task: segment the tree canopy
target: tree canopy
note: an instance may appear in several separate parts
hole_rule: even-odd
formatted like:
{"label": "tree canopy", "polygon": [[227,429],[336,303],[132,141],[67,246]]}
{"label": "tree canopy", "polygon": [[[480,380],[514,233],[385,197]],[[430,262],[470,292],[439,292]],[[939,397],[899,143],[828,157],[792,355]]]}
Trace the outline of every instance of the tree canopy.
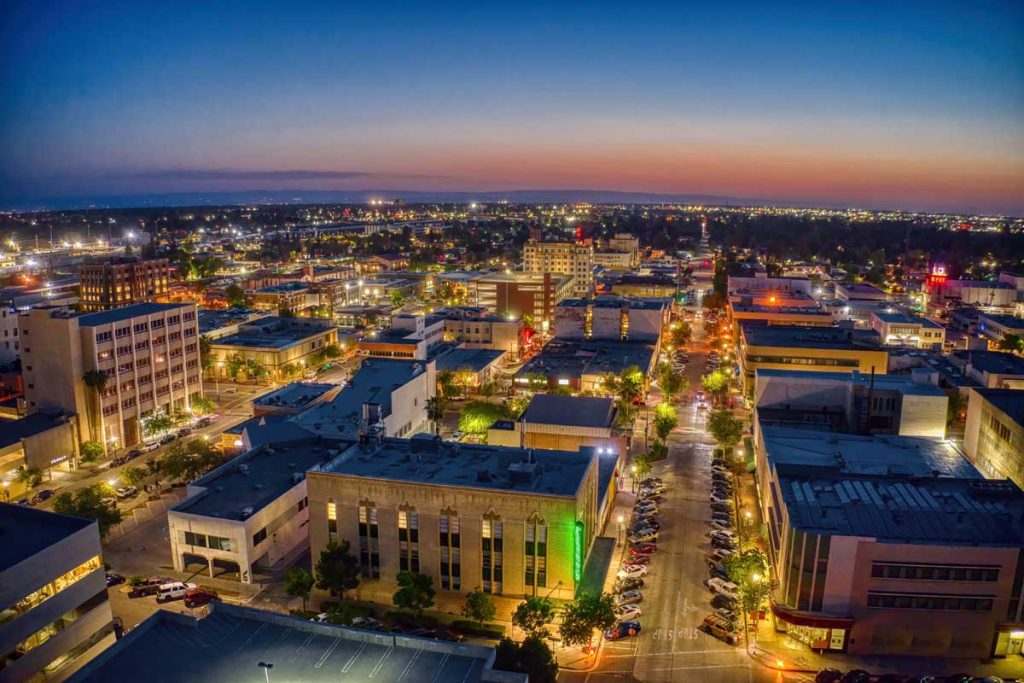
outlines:
{"label": "tree canopy", "polygon": [[418,618],[423,611],[433,606],[436,592],[432,579],[429,575],[404,571],[398,573],[397,578],[398,589],[393,596],[393,602],[397,607],[413,611]]}
{"label": "tree canopy", "polygon": [[350,542],[344,539],[339,542],[329,543],[321,552],[315,566],[316,584],[317,588],[342,595],[347,591],[358,587],[361,571],[357,557],[350,552]]}

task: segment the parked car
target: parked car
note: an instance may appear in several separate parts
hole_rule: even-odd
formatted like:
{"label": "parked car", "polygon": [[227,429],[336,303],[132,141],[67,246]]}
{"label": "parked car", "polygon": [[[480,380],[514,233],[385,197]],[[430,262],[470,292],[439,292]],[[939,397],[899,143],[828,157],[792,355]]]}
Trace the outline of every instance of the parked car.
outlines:
{"label": "parked car", "polygon": [[658,505],[654,502],[640,501],[635,504],[634,509],[634,513],[656,513],[658,510]]}
{"label": "parked car", "polygon": [[725,595],[717,594],[712,597],[711,602],[712,607],[716,609],[724,608],[736,610],[738,606],[738,601]]}
{"label": "parked car", "polygon": [[171,443],[176,440],[176,436],[172,434],[168,434],[164,436],[159,440],[159,445],[166,445]]}
{"label": "parked car", "polygon": [[738,594],[739,586],[736,584],[718,577],[712,577],[707,579],[703,582],[706,587],[714,593],[735,599],[738,599]]}
{"label": "parked car", "polygon": [[216,592],[211,591],[199,588],[195,588],[187,591],[184,597],[184,605],[189,608],[201,606],[219,598]]}
{"label": "parked car", "polygon": [[739,618],[738,613],[733,609],[725,607],[720,607],[715,609],[715,613],[717,614],[730,623],[735,623]]}
{"label": "parked car", "polygon": [[729,581],[730,579],[728,572],[725,568],[719,565],[712,565],[708,568],[712,576],[712,577],[719,578],[725,581]]}
{"label": "parked car", "polygon": [[138,489],[134,486],[125,486],[123,487],[119,487],[116,491],[117,498],[122,499],[128,498],[137,495]]}
{"label": "parked car", "polygon": [[381,620],[371,617],[360,617],[352,618],[351,625],[362,628],[375,629],[379,629],[385,625]]}
{"label": "parked car", "polygon": [[655,541],[658,536],[658,531],[651,529],[647,529],[631,535],[627,538],[631,543],[650,542]]}
{"label": "parked car", "polygon": [[617,579],[613,587],[613,593],[617,595],[621,594],[627,591],[635,590],[644,586],[644,582],[642,578],[637,577],[635,578],[621,578]]}
{"label": "parked car", "polygon": [[729,520],[713,519],[711,522],[712,527],[717,530],[722,530],[726,531],[731,530],[733,526],[731,521]]}
{"label": "parked car", "polygon": [[127,580],[123,575],[111,572],[106,572],[106,583],[107,587],[118,585],[125,582]]}
{"label": "parked car", "polygon": [[643,597],[640,591],[635,589],[623,591],[613,598],[613,603],[615,607],[621,607],[628,604],[634,604],[642,602]]}
{"label": "parked car", "polygon": [[712,521],[716,520],[727,521],[731,521],[732,517],[730,513],[717,511],[712,511]]}
{"label": "parked car", "polygon": [[737,541],[737,537],[734,531],[728,530],[713,529],[708,531],[708,535],[712,537],[726,538],[732,541]]}
{"label": "parked car", "polygon": [[54,495],[54,491],[49,489],[44,489],[39,491],[32,497],[31,501],[31,505],[36,505],[47,500]]}
{"label": "parked car", "polygon": [[[844,674],[841,680],[844,683],[869,683],[871,676],[868,671],[861,669],[855,669]],[[966,679],[967,681],[974,680],[969,675]]]}
{"label": "parked car", "polygon": [[708,552],[707,557],[709,563],[722,563],[726,557],[732,555],[734,551],[723,549],[715,549]]}
{"label": "parked car", "polygon": [[624,621],[619,623],[604,632],[605,640],[615,640],[639,634],[641,627],[638,621]]}
{"label": "parked car", "polygon": [[163,577],[148,577],[137,581],[133,581],[130,588],[129,597],[131,598],[144,597],[156,594],[161,586],[170,582],[170,579]]}
{"label": "parked car", "polygon": [[641,495],[646,495],[644,494],[651,493],[660,494],[665,492],[668,488],[663,484],[646,484],[641,485],[640,490]]}
{"label": "parked car", "polygon": [[734,540],[718,537],[712,537],[711,542],[712,547],[716,549],[720,549],[735,550],[736,544]]}
{"label": "parked car", "polygon": [[709,498],[713,508],[715,504],[716,505],[729,504],[729,498],[716,492],[712,491]]}
{"label": "parked car", "polygon": [[732,508],[731,504],[727,501],[721,500],[712,500],[710,506],[713,511],[718,511],[731,512]]}
{"label": "parked car", "polygon": [[317,623],[329,623],[330,614],[326,612],[322,612],[311,618],[308,620]]}
{"label": "parked car", "polygon": [[128,452],[127,457],[130,460],[141,456],[143,453],[142,449],[137,449],[132,450]]}
{"label": "parked car", "polygon": [[155,596],[158,603],[163,603],[183,599],[189,591],[197,588],[197,585],[193,583],[187,583],[179,581],[174,581],[160,585]]}
{"label": "parked car", "polygon": [[650,529],[656,531],[660,530],[660,524],[657,520],[650,518],[642,518],[639,519],[628,527],[628,533],[633,534],[643,530]]}
{"label": "parked car", "polygon": [[649,555],[654,553],[657,548],[657,544],[648,542],[649,543],[639,543],[631,547],[629,550],[629,555]]}
{"label": "parked car", "polygon": [[640,607],[635,604],[628,604],[616,609],[615,616],[620,620],[634,620],[641,616],[642,612]]}
{"label": "parked car", "polygon": [[632,578],[645,576],[648,570],[646,566],[640,565],[623,566],[617,573],[616,576],[620,578]]}
{"label": "parked car", "polygon": [[651,559],[650,555],[637,555],[635,556],[630,556],[622,560],[622,566],[633,565],[645,566],[649,564]]}
{"label": "parked car", "polygon": [[719,615],[715,614],[706,617],[703,622],[701,629],[716,638],[731,645],[736,645],[739,641],[739,634],[732,628],[731,624],[723,619]]}
{"label": "parked car", "polygon": [[159,448],[161,444],[157,441],[145,443],[142,447],[144,451],[149,452],[153,451]]}
{"label": "parked car", "polygon": [[843,675],[841,671],[831,668],[825,668],[827,669],[820,670],[815,677],[815,683],[839,683],[841,680]]}
{"label": "parked car", "polygon": [[184,427],[179,429],[177,433],[177,437],[182,438],[189,436],[192,432],[192,429],[189,427]]}

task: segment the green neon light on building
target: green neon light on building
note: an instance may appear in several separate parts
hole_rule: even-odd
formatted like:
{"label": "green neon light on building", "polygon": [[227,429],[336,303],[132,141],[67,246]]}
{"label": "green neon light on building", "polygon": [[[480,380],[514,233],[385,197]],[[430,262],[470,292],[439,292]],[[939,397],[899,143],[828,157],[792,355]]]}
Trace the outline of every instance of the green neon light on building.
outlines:
{"label": "green neon light on building", "polygon": [[584,524],[580,521],[576,521],[574,529],[574,557],[573,572],[574,580],[577,584],[581,581],[583,573],[583,558],[584,536]]}

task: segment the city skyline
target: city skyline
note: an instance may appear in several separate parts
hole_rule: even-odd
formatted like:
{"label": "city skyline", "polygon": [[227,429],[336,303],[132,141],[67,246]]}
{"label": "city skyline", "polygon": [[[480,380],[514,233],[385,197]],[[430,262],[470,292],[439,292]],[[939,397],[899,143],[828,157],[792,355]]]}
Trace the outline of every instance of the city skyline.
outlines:
{"label": "city skyline", "polygon": [[608,5],[496,8],[448,5],[441,9],[336,7],[327,3],[298,3],[286,9],[238,5],[156,8],[117,3],[61,3],[46,8],[15,2],[3,8],[0,122],[0,207],[79,205],[97,197],[234,192],[490,192],[590,190],[721,197],[793,204],[1020,215],[1024,212],[1024,15],[1020,7],[995,3],[931,3],[881,9],[759,6],[626,8]]}

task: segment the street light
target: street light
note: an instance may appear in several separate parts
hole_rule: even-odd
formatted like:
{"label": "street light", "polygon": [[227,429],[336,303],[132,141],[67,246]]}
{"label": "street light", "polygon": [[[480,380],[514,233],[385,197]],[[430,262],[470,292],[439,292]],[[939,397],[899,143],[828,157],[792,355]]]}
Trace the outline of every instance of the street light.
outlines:
{"label": "street light", "polygon": [[267,683],[270,683],[270,676],[269,672],[273,667],[273,663],[259,662],[258,665],[259,667],[264,669]]}

